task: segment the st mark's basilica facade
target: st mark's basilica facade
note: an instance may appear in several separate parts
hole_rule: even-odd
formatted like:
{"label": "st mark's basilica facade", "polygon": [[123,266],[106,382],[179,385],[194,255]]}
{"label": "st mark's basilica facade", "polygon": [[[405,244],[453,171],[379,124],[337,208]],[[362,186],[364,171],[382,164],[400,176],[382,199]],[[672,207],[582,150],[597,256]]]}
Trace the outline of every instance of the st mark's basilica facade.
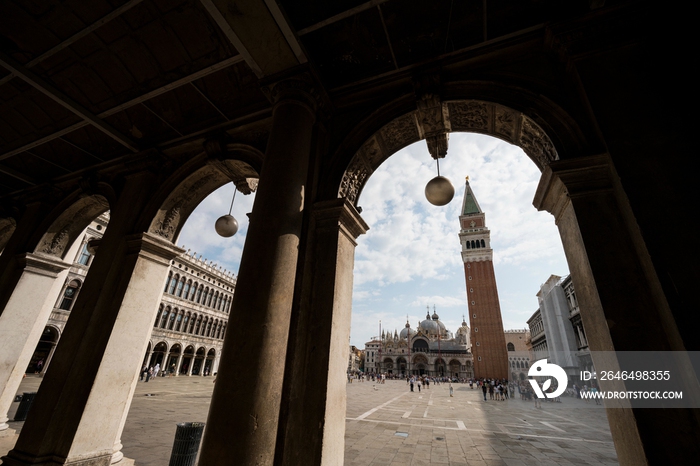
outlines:
{"label": "st mark's basilica facade", "polygon": [[416,329],[411,328],[408,321],[400,332],[383,332],[380,338],[366,343],[365,372],[403,377],[411,375],[465,379],[474,377],[470,340],[470,330],[465,320],[454,334],[448,330],[434,309],[432,316],[428,310],[425,320],[421,321]]}

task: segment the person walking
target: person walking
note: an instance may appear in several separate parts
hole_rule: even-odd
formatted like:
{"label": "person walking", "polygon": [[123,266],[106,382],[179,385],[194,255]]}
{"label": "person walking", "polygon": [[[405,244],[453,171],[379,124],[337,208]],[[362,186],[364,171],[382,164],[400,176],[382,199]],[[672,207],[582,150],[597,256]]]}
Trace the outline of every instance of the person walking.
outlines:
{"label": "person walking", "polygon": [[413,392],[414,390],[414,379],[415,378],[411,377],[410,382],[410,391]]}
{"label": "person walking", "polygon": [[169,370],[169,377],[173,377],[175,373],[176,366],[175,363],[172,363]]}
{"label": "person walking", "polygon": [[417,387],[419,392],[421,391],[421,387],[422,383],[421,384],[421,379],[418,379],[417,382]]}
{"label": "person walking", "polygon": [[160,370],[160,365],[161,364],[157,363],[153,370],[153,375],[152,375],[154,378],[157,377]]}
{"label": "person walking", "polygon": [[149,382],[149,380],[153,375],[153,367],[150,367],[147,372],[146,377],[146,378],[145,382]]}
{"label": "person walking", "polygon": [[148,372],[148,368],[147,364],[144,363],[140,373],[140,381],[143,381],[144,379],[144,378]]}
{"label": "person walking", "polygon": [[488,389],[485,382],[481,386],[483,394],[484,400],[485,401],[487,401],[487,393]]}

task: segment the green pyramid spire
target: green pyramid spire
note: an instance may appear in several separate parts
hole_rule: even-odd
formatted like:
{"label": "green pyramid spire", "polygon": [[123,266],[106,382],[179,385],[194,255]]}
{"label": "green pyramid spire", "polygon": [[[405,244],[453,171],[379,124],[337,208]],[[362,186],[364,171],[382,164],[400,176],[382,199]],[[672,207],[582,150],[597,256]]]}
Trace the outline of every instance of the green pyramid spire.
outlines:
{"label": "green pyramid spire", "polygon": [[469,215],[473,214],[482,213],[482,211],[470,186],[469,182],[469,178],[467,175],[466,180],[466,186],[464,196],[462,211],[462,215]]}

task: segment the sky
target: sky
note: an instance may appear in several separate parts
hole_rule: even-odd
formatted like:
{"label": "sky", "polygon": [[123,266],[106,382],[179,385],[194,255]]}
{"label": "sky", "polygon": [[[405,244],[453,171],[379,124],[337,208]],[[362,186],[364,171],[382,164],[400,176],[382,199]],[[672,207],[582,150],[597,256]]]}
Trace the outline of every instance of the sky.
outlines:
{"label": "sky", "polygon": [[[424,185],[437,174],[435,161],[429,156],[425,141],[420,141],[394,154],[372,174],[360,195],[358,204],[362,209],[362,217],[371,229],[358,239],[355,255],[352,321],[350,344],[361,348],[382,330],[392,332],[401,330],[408,321],[413,329],[426,317],[426,305],[435,310],[448,329],[454,333],[468,314],[465,280],[459,238],[459,217],[467,175],[475,196],[486,217],[486,226],[490,229],[495,272],[503,321],[505,329],[522,329],[538,307],[536,292],[551,275],[565,276],[569,273],[560,238],[553,218],[548,212],[537,212],[532,203],[541,172],[520,148],[492,137],[470,133],[451,133],[447,158],[440,160],[440,174],[450,179],[455,188],[455,198],[443,207],[432,206],[424,196]],[[254,196],[237,193],[232,213],[241,225],[238,233],[230,238],[222,238],[214,232],[214,221],[229,212],[234,184],[228,184],[214,192],[197,207],[184,226],[178,244],[237,274]]]}

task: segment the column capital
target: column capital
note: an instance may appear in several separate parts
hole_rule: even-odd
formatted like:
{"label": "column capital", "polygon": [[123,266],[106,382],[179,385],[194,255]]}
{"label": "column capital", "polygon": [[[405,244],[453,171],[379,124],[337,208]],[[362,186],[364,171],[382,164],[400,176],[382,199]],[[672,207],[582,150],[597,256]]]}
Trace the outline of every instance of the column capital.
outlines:
{"label": "column capital", "polygon": [[322,87],[310,72],[295,70],[293,74],[276,75],[263,81],[261,89],[273,106],[273,108],[279,105],[292,104],[300,105],[306,108],[316,119],[317,111],[327,109],[327,99]]}
{"label": "column capital", "polygon": [[369,227],[360,215],[358,211],[350,201],[345,198],[340,198],[315,203],[313,209],[313,217],[317,224],[319,229],[339,229],[350,239],[354,242],[359,236],[366,233],[369,229]]}
{"label": "column capital", "polygon": [[168,240],[147,232],[129,236],[126,238],[128,253],[133,254],[138,254],[142,257],[164,265],[170,265],[171,260],[185,252],[185,250],[176,246]]}
{"label": "column capital", "polygon": [[71,266],[72,265],[53,256],[42,253],[25,253],[17,256],[16,260],[19,268],[28,271],[53,278],[57,277],[59,273]]}
{"label": "column capital", "polygon": [[545,210],[553,214],[557,222],[564,209],[572,199],[598,194],[604,192],[612,192],[614,188],[614,171],[611,159],[608,154],[583,157],[573,159],[553,161],[544,169],[532,204],[539,210]]}

